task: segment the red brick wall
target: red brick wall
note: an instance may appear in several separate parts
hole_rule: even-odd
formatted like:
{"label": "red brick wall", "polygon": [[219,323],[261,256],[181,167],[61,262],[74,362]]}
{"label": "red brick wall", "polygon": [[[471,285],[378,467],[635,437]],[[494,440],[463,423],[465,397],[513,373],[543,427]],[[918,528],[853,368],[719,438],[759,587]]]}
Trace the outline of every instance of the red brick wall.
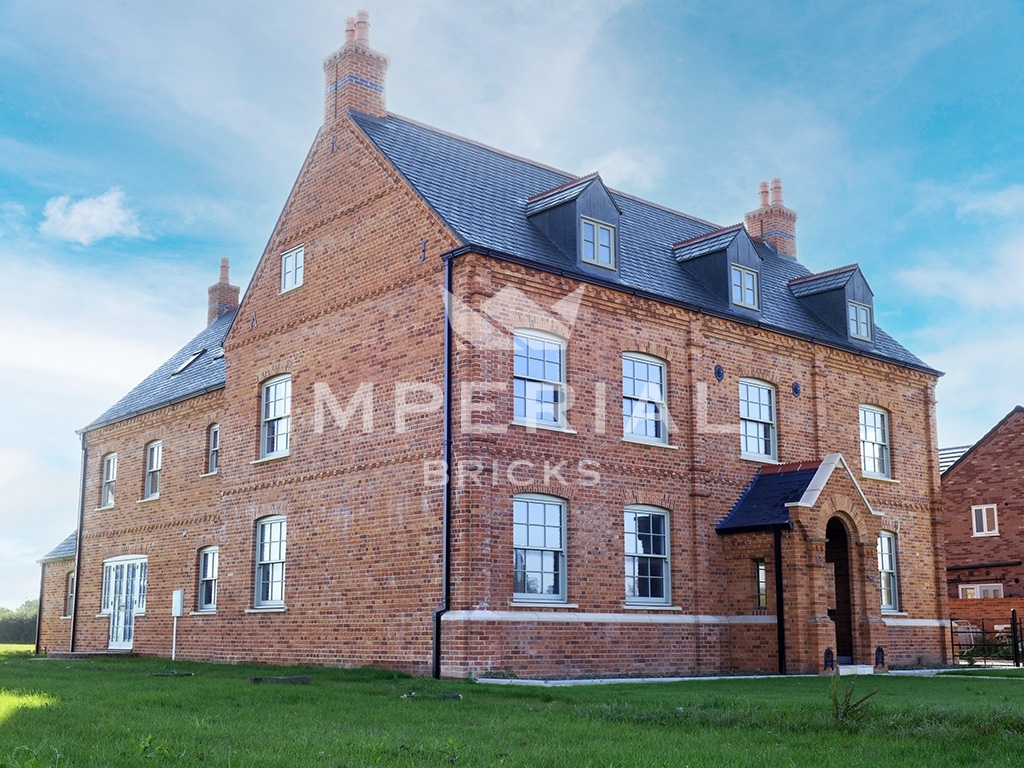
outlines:
{"label": "red brick wall", "polygon": [[[942,477],[943,504],[946,523],[945,530],[948,573],[948,593],[951,601],[959,598],[959,584],[1002,583],[1004,597],[1024,598],[1024,541],[1021,537],[1024,530],[1024,410],[1015,409],[967,455]],[[971,512],[973,506],[992,504],[997,506],[999,536],[974,536]]]}
{"label": "red brick wall", "polygon": [[68,574],[74,571],[74,557],[66,559],[44,562],[42,566],[42,601],[39,608],[39,624],[38,651],[44,654],[48,651],[67,651],[70,647],[71,621],[66,614]]}

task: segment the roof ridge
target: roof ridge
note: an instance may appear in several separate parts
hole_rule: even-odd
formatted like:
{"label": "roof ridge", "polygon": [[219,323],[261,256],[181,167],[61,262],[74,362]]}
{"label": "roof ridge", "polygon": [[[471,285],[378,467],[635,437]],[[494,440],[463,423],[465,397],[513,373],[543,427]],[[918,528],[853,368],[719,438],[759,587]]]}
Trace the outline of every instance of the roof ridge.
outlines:
{"label": "roof ridge", "polygon": [[854,263],[818,273],[814,273],[807,275],[790,279],[787,284],[791,285],[837,274],[860,269],[859,263]]}
{"label": "roof ridge", "polygon": [[544,170],[569,177],[570,181],[580,179],[577,175],[561,169],[495,147],[450,131],[433,126],[392,112],[388,112],[388,117],[394,118],[428,131],[477,147],[501,156],[510,158]]}

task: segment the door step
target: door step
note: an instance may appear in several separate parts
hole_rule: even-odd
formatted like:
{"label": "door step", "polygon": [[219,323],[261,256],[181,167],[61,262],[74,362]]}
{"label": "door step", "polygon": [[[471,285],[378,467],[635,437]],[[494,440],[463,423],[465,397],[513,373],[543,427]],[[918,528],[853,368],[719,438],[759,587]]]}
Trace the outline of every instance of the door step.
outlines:
{"label": "door step", "polygon": [[129,649],[127,650],[111,650],[86,652],[54,651],[48,651],[44,658],[60,660],[80,660],[99,657],[120,656],[129,656],[133,655],[133,651]]}
{"label": "door step", "polygon": [[874,674],[874,668],[870,665],[840,664],[839,667],[839,675],[867,675]]}

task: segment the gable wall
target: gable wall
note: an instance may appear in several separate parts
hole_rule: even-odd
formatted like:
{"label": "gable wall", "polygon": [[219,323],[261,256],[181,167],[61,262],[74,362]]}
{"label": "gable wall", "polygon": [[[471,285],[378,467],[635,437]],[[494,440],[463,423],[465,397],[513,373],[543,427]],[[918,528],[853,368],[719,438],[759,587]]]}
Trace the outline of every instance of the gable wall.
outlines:
{"label": "gable wall", "polygon": [[[958,599],[960,584],[979,583],[1002,583],[1004,598],[1024,598],[1024,565],[991,565],[1002,563],[1014,563],[1024,560],[1024,447],[1024,412],[1015,412],[942,479],[943,504],[947,523],[945,529],[948,566],[958,567],[948,573],[949,600]],[[971,509],[973,505],[997,505],[999,536],[974,536]],[[962,607],[952,612],[963,612]],[[974,565],[978,568],[964,568]]]}

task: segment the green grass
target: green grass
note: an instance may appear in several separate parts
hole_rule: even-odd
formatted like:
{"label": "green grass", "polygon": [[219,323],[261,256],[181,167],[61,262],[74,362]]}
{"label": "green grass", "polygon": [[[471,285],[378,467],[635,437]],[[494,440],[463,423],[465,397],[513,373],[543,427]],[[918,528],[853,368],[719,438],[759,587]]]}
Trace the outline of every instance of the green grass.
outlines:
{"label": "green grass", "polygon": [[[860,720],[834,718],[828,678],[736,679],[674,683],[578,686],[570,688],[503,686],[413,678],[386,670],[211,665],[150,659],[104,658],[81,661],[38,660],[0,646],[0,766],[39,767],[176,765],[345,767],[380,766],[656,766],[996,766],[1024,765],[1024,688],[1018,680],[954,677],[915,678],[876,676],[860,678],[854,700],[876,689]],[[301,675],[313,678],[309,686],[249,684],[250,675]],[[193,676],[153,676],[173,670]],[[462,699],[431,698],[456,692]]]}

